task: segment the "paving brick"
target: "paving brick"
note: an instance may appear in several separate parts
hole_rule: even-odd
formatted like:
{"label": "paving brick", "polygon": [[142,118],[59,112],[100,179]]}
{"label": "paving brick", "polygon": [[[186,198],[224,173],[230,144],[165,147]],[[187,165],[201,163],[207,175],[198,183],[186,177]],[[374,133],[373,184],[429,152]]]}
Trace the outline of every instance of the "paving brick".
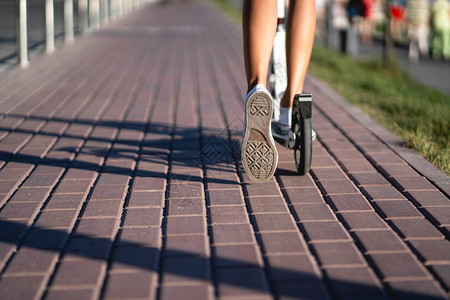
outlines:
{"label": "paving brick", "polygon": [[90,189],[92,185],[92,180],[89,180],[83,179],[81,180],[75,180],[77,181],[69,180],[64,180],[60,181],[60,182],[54,193],[57,194],[84,193],[85,195]]}
{"label": "paving brick", "polygon": [[97,200],[117,200],[124,199],[127,192],[128,185],[96,185],[94,188],[93,192],[90,197],[90,201]]}
{"label": "paving brick", "polygon": [[185,284],[189,283],[192,284],[196,284],[206,282],[210,280],[210,266],[209,259],[204,258],[190,257],[174,257],[165,259],[163,263],[163,275],[162,284],[165,285],[174,284],[178,284],[182,283]]}
{"label": "paving brick", "polygon": [[390,252],[401,251],[405,252],[407,249],[403,242],[398,238],[396,234],[391,231],[383,230],[375,230],[373,231],[361,231],[355,232],[359,242],[366,253],[370,253],[380,251],[388,251]]}
{"label": "paving brick", "polygon": [[172,180],[170,187],[169,199],[173,199],[196,198],[204,198],[203,184],[200,182],[188,182],[190,181],[183,182],[181,181],[177,182],[173,182]]}
{"label": "paving brick", "polygon": [[123,227],[140,226],[160,226],[162,217],[162,209],[158,208],[138,208],[134,209],[126,209],[125,219]]}
{"label": "paving brick", "polygon": [[422,239],[429,238],[442,239],[444,235],[436,229],[433,225],[431,225],[429,221],[425,219],[394,219],[390,221],[397,229],[402,237],[409,240],[414,239]]}
{"label": "paving brick", "polygon": [[137,246],[121,246],[114,249],[112,261],[112,267],[110,271],[111,273],[123,272],[153,271],[157,272],[158,268],[159,261],[160,255],[160,250],[149,246],[145,246],[141,247]]}
{"label": "paving brick", "polygon": [[368,202],[361,194],[357,193],[351,194],[337,194],[328,196],[329,200],[331,200],[333,206],[335,210],[339,212],[358,211],[373,211],[372,206]]}
{"label": "paving brick", "polygon": [[164,196],[164,192],[162,191],[136,191],[132,192],[127,206],[128,208],[151,207],[163,207],[165,197]]}
{"label": "paving brick", "polygon": [[403,281],[389,282],[389,286],[396,298],[401,299],[447,299],[445,293],[438,285],[438,284],[431,280],[427,280],[425,281]]}
{"label": "paving brick", "polygon": [[98,173],[98,172],[93,170],[89,170],[74,168],[70,168],[64,176],[64,179],[67,180],[77,180],[84,179],[91,180],[97,177]]}
{"label": "paving brick", "polygon": [[270,213],[271,214],[258,214],[253,216],[253,220],[254,219],[257,226],[257,230],[260,232],[269,231],[296,231],[297,227],[294,221],[289,213],[278,213],[274,214]]}
{"label": "paving brick", "polygon": [[0,181],[0,194],[7,194],[13,192],[19,183],[15,180],[10,180],[8,181]]}
{"label": "paving brick", "polygon": [[373,162],[375,164],[384,164],[388,163],[395,164],[400,164],[404,163],[403,159],[402,159],[396,154],[392,152],[387,152],[383,153],[372,153],[368,154],[369,158],[369,160]]}
{"label": "paving brick", "polygon": [[14,194],[10,201],[11,203],[18,202],[42,202],[47,198],[50,193],[51,189],[47,187],[43,188],[42,188],[36,187],[38,188],[34,188],[20,189]]}
{"label": "paving brick", "polygon": [[313,175],[314,173],[315,178],[320,181],[331,180],[347,180],[347,177],[343,171],[338,167],[333,167],[329,168],[320,168],[312,169]]}
{"label": "paving brick", "polygon": [[378,173],[354,173],[350,174],[350,179],[354,180],[355,184],[360,185],[382,185],[389,184],[389,182],[382,176]]}
{"label": "paving brick", "polygon": [[281,195],[278,184],[276,182],[270,181],[266,183],[246,183],[244,186],[248,196],[279,196]]}
{"label": "paving brick", "polygon": [[318,280],[310,280],[308,281],[297,281],[279,282],[275,284],[275,292],[278,299],[330,299],[322,283]]}
{"label": "paving brick", "polygon": [[75,232],[75,236],[95,237],[110,238],[114,237],[117,231],[119,220],[115,218],[105,218],[95,218],[81,219],[79,222]]}
{"label": "paving brick", "polygon": [[6,276],[10,275],[27,274],[49,274],[52,270],[57,261],[59,254],[55,252],[38,249],[26,248],[21,248],[16,254],[8,265],[7,269],[3,275]]}
{"label": "paving brick", "polygon": [[206,225],[205,218],[201,216],[182,216],[178,217],[167,218],[166,235],[181,234],[206,234]]}
{"label": "paving brick", "polygon": [[248,215],[246,210],[244,206],[214,206],[210,208],[210,212],[211,224],[230,224],[245,223],[249,223]]}
{"label": "paving brick", "polygon": [[251,228],[250,224],[218,224],[212,226],[213,237],[214,245],[222,244],[243,243],[254,243],[255,241],[252,228]]}
{"label": "paving brick", "polygon": [[334,151],[333,149],[333,154],[339,161],[346,160],[352,160],[356,159],[361,160],[366,158],[357,150],[355,149],[335,149]]}
{"label": "paving brick", "polygon": [[205,201],[203,198],[181,198],[179,199],[171,199],[167,202],[168,204],[168,216],[183,215],[205,215],[206,212]]}
{"label": "paving brick", "polygon": [[408,164],[402,163],[404,164],[398,164],[384,163],[379,165],[379,167],[382,173],[389,177],[410,176],[417,176],[417,172],[410,166]]}
{"label": "paving brick", "polygon": [[52,187],[56,184],[57,180],[58,182],[59,174],[50,174],[36,175],[32,174],[23,184],[22,187]]}
{"label": "paving brick", "polygon": [[219,245],[214,247],[215,254],[214,261],[214,265],[216,268],[225,267],[262,267],[263,265],[262,259],[258,249],[256,245],[252,244],[242,244],[238,245]]}
{"label": "paving brick", "polygon": [[0,244],[0,269],[3,269],[4,266],[8,260],[10,256],[16,249],[16,244],[11,242],[1,241]]}
{"label": "paving brick", "polygon": [[427,214],[437,221],[437,223],[441,226],[443,226],[450,225],[450,206],[447,206],[443,207],[427,207],[424,209]]}
{"label": "paving brick", "polygon": [[166,240],[164,254],[165,257],[172,257],[177,256],[179,257],[184,256],[188,256],[209,257],[210,255],[209,238],[205,235],[197,235],[175,236],[171,235],[166,237]]}
{"label": "paving brick", "polygon": [[37,275],[35,276],[6,277],[4,277],[0,282],[0,293],[4,299],[40,299],[41,296],[45,289],[45,284],[47,280],[47,276],[43,275]]}
{"label": "paving brick", "polygon": [[317,204],[293,204],[292,206],[294,210],[297,215],[300,222],[314,221],[327,220],[336,220],[336,219],[333,213],[327,205],[323,203],[319,203]]}
{"label": "paving brick", "polygon": [[126,228],[128,227],[122,229],[120,236],[119,242],[119,246],[145,246],[157,248],[161,248],[161,229],[156,227],[142,228]]}
{"label": "paving brick", "polygon": [[393,179],[395,185],[397,185],[400,189],[405,191],[414,190],[436,190],[436,189],[428,180],[423,177],[418,176],[414,176],[412,177],[397,177]]}
{"label": "paving brick", "polygon": [[263,245],[265,255],[278,254],[296,253],[297,254],[306,252],[306,246],[304,241],[301,237],[298,232],[266,232],[258,234],[261,240]]}
{"label": "paving brick", "polygon": [[251,210],[253,214],[266,213],[277,213],[288,212],[288,209],[282,197],[278,197],[271,196],[267,197],[249,197],[248,201],[250,205]]}
{"label": "paving brick", "polygon": [[382,288],[380,283],[373,272],[370,268],[331,268],[325,270],[325,275],[330,283],[330,287],[333,295],[339,297],[340,295],[344,299],[354,295],[362,299],[366,299],[366,296],[375,295],[383,296]]}
{"label": "paving brick", "polygon": [[432,265],[431,268],[432,269],[434,273],[436,273],[439,278],[443,281],[447,289],[450,285],[450,265],[446,264],[444,265]]}
{"label": "paving brick", "polygon": [[338,221],[323,221],[319,222],[307,222],[302,224],[308,236],[309,241],[315,243],[315,242],[332,241],[350,241],[351,239],[349,235]]}
{"label": "paving brick", "polygon": [[208,192],[208,198],[210,206],[223,205],[241,205],[244,203],[243,200],[243,195],[241,191],[239,190],[211,190],[209,191]]}
{"label": "paving brick", "polygon": [[314,266],[312,260],[310,256],[306,254],[293,254],[289,255],[271,255],[267,256],[269,272],[271,281],[281,281],[300,280],[304,281],[311,280],[315,280],[319,278],[317,267]]}
{"label": "paving brick", "polygon": [[8,203],[0,212],[0,220],[28,219],[32,219],[39,211],[41,204],[37,202],[30,202],[28,203]]}
{"label": "paving brick", "polygon": [[334,268],[339,266],[354,267],[362,267],[367,266],[362,256],[359,252],[354,244],[350,242],[328,242],[326,243],[318,243],[314,244],[314,249],[317,254],[319,262],[322,268]]}
{"label": "paving brick", "polygon": [[317,188],[287,188],[283,190],[286,193],[290,203],[300,203],[304,204],[309,203],[323,203],[324,201],[322,196],[320,192]]}
{"label": "paving brick", "polygon": [[407,193],[406,191],[406,196],[413,201],[419,206],[427,207],[432,206],[449,206],[450,204],[450,199],[444,196],[441,192],[437,191],[408,191]]}
{"label": "paving brick", "polygon": [[311,168],[314,169],[322,167],[334,167],[337,165],[335,161],[330,156],[322,155],[320,156],[315,156],[311,163]]}
{"label": "paving brick", "polygon": [[370,255],[371,260],[372,260],[382,276],[384,281],[389,281],[402,279],[409,279],[411,280],[415,278],[422,279],[426,278],[429,276],[422,265],[409,253],[397,253],[375,254],[375,253]]}
{"label": "paving brick", "polygon": [[425,261],[429,264],[444,263],[450,263],[450,241],[443,239],[441,240],[413,240],[409,242],[417,251],[424,261]]}
{"label": "paving brick", "polygon": [[100,259],[107,260],[110,250],[112,246],[112,241],[107,239],[100,238],[80,237],[75,237],[70,239],[67,246],[65,257],[65,259],[69,260],[81,260],[87,258]]}
{"label": "paving brick", "polygon": [[99,177],[97,184],[98,185],[114,185],[127,186],[130,179],[130,176],[122,174],[121,174],[102,173]]}
{"label": "paving brick", "polygon": [[270,296],[263,270],[260,268],[224,268],[216,270],[216,279],[218,287],[218,291],[219,297],[231,297],[235,296],[246,297],[259,296],[257,297]]}
{"label": "paving brick", "polygon": [[123,299],[128,298],[143,299],[141,298],[147,299],[151,298],[154,294],[156,290],[156,275],[154,272],[146,271],[141,271],[137,272],[120,274],[112,274],[108,277],[105,289],[104,299]]}
{"label": "paving brick", "polygon": [[50,199],[47,203],[45,207],[45,210],[57,210],[61,209],[65,210],[68,209],[68,210],[72,209],[79,210],[81,207],[86,197],[86,195],[82,194],[55,194],[57,195],[52,195]]}
{"label": "paving brick", "polygon": [[87,205],[83,213],[82,218],[86,218],[93,217],[97,218],[100,217],[118,217],[121,213],[123,204],[121,200],[99,200],[97,201],[88,201]]}
{"label": "paving brick", "polygon": [[35,225],[40,228],[71,228],[74,224],[78,215],[78,210],[54,210],[48,211],[44,210],[39,217]]}
{"label": "paving brick", "polygon": [[395,200],[391,201],[374,201],[376,206],[381,213],[383,217],[390,219],[394,218],[411,217],[416,217],[420,218],[422,215],[409,201],[405,200]]}
{"label": "paving brick", "polygon": [[326,195],[336,194],[349,193],[354,193],[358,191],[358,189],[348,180],[326,180],[320,182],[320,185],[324,191]]}
{"label": "paving brick", "polygon": [[365,173],[370,172],[375,173],[377,172],[375,168],[365,159],[355,159],[353,160],[346,160],[342,161],[345,170],[350,173]]}
{"label": "paving brick", "polygon": [[6,165],[0,172],[0,181],[11,181],[11,184],[15,179],[15,181],[22,182],[28,175],[28,170],[16,169],[9,169]]}
{"label": "paving brick", "polygon": [[68,233],[64,231],[60,230],[56,230],[52,229],[53,230],[37,229],[36,228],[31,230],[27,235],[24,240],[23,245],[36,248],[42,249],[61,250],[64,246],[68,238]]}
{"label": "paving brick", "polygon": [[97,299],[97,294],[98,292],[93,288],[89,289],[89,288],[80,289],[76,288],[76,289],[53,290],[52,289],[47,292],[46,297],[45,299],[52,300],[58,300],[62,299],[69,300],[74,300],[81,299],[92,300]]}
{"label": "paving brick", "polygon": [[161,288],[161,299],[164,300],[178,299],[191,300],[206,299],[204,300],[214,299],[214,292],[212,286],[207,284],[200,284],[202,285],[184,286],[165,286]]}
{"label": "paving brick", "polygon": [[308,187],[312,188],[315,187],[314,181],[313,180],[310,175],[300,176],[299,177],[297,174],[289,176],[290,175],[280,175],[278,176],[279,180],[280,181],[283,188],[294,187],[300,187],[304,188]]}
{"label": "paving brick", "polygon": [[211,178],[207,178],[207,189],[210,190],[240,190],[241,186],[238,180],[232,177],[228,178],[230,179]]}
{"label": "paving brick", "polygon": [[52,287],[65,286],[79,287],[80,286],[91,286],[95,287],[100,284],[106,271],[107,264],[103,261],[89,259],[77,261],[67,261],[63,260],[60,264],[56,272],[56,274],[52,282]]}
{"label": "paving brick", "polygon": [[384,229],[388,227],[381,217],[380,217],[374,212],[342,212],[340,214],[344,220],[346,224],[351,230],[372,229]]}
{"label": "paving brick", "polygon": [[132,189],[133,191],[137,190],[144,191],[142,190],[149,191],[161,191],[165,190],[166,182],[165,176],[160,178],[154,177],[136,177],[134,180]]}

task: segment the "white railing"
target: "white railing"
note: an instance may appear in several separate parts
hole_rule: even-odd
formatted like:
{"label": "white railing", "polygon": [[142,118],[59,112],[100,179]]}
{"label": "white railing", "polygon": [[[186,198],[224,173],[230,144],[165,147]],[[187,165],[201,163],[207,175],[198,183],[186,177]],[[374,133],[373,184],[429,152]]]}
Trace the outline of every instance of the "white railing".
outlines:
{"label": "white railing", "polygon": [[[121,17],[142,6],[143,3],[150,0],[78,0],[78,32],[81,34],[88,31],[95,30],[115,19]],[[17,55],[19,64],[23,67],[27,66],[29,62],[28,53],[27,13],[27,0],[16,0],[16,17]],[[54,14],[54,0],[45,0],[45,48],[47,53],[52,53],[55,49],[55,42],[54,25],[55,21]],[[74,39],[73,0],[64,0],[64,38],[66,43],[71,43]]]}

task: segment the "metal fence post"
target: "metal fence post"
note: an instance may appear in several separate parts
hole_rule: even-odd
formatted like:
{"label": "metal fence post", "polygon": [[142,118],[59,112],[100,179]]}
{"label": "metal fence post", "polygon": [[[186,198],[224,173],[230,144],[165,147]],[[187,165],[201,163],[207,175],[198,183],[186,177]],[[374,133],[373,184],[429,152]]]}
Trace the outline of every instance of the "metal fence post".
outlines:
{"label": "metal fence post", "polygon": [[117,10],[117,5],[115,0],[110,0],[109,3],[109,16],[110,20],[114,20],[116,18]]}
{"label": "metal fence post", "polygon": [[27,0],[18,0],[16,4],[16,22],[17,40],[17,44],[18,60],[21,66],[24,67],[28,65],[28,48],[27,25]]}
{"label": "metal fence post", "polygon": [[89,3],[89,20],[90,28],[96,29],[99,28],[100,24],[99,15],[99,0],[90,0]]}
{"label": "metal fence post", "polygon": [[68,43],[72,42],[74,38],[74,33],[73,12],[73,0],[64,0],[64,24],[65,38],[65,42]]}
{"label": "metal fence post", "polygon": [[78,0],[78,27],[79,32],[84,32],[89,29],[88,18],[88,9],[87,11],[88,4],[87,0]]}
{"label": "metal fence post", "polygon": [[49,53],[53,52],[55,48],[54,35],[54,4],[53,0],[45,0],[45,17],[46,39],[46,52]]}
{"label": "metal fence post", "polygon": [[109,21],[109,0],[101,0],[102,16],[102,24],[107,24]]}

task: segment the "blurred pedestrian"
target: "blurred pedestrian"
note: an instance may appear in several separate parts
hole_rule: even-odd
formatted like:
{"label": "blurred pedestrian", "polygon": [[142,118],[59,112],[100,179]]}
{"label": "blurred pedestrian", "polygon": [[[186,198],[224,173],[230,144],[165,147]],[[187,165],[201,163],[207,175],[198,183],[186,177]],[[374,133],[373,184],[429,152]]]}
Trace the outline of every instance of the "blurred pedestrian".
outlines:
{"label": "blurred pedestrian", "polygon": [[347,35],[350,24],[350,20],[347,8],[346,10],[347,5],[346,0],[335,0],[332,6],[333,27],[338,31],[339,43],[339,50],[344,53],[347,51]]}
{"label": "blurred pedestrian", "polygon": [[450,5],[448,0],[438,0],[432,4],[432,12],[433,36],[433,57],[439,58],[450,59]]}
{"label": "blurred pedestrian", "polygon": [[373,12],[372,12],[374,4],[374,0],[363,0],[364,9],[364,13],[363,18],[361,21],[360,28],[360,35],[362,43],[366,45],[371,45],[372,41],[373,19]]}
{"label": "blurred pedestrian", "polygon": [[408,26],[409,48],[409,59],[417,61],[421,57],[428,57],[429,49],[429,21],[430,19],[429,4],[428,0],[408,0],[407,3],[406,10]]}

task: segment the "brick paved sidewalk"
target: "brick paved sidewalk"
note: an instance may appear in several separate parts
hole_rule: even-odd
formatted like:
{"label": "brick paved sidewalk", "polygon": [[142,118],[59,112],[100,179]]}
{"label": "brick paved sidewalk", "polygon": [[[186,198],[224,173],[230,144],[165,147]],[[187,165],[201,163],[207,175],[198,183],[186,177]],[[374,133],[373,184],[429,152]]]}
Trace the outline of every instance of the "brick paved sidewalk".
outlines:
{"label": "brick paved sidewalk", "polygon": [[242,99],[245,87],[240,29],[216,9],[202,2],[189,1],[166,5],[150,5],[120,22],[85,37],[51,55],[36,59],[28,69],[12,71],[0,79],[0,299],[214,299],[433,299],[449,298],[450,276],[450,201],[439,189],[422,176],[331,97],[320,85],[309,79],[305,88],[314,94],[313,126],[318,133],[310,176],[296,177],[292,152],[280,148],[280,161],[275,178],[266,184],[251,184],[239,163],[239,141],[243,115]]}

